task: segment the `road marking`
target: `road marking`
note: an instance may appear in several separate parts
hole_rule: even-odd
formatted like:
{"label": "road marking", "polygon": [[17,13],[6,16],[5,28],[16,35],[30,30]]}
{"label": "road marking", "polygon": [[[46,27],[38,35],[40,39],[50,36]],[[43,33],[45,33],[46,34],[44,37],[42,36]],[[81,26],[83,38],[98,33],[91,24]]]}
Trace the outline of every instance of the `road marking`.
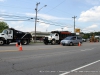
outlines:
{"label": "road marking", "polygon": [[[53,49],[64,48],[62,47],[53,47],[51,48],[36,48],[33,50],[48,50]],[[24,50],[26,51],[30,48],[26,48]],[[32,49],[31,48],[31,50],[32,50]]]}
{"label": "road marking", "polygon": [[89,49],[85,49],[80,51],[89,51],[95,49],[93,48]]}
{"label": "road marking", "polygon": [[13,51],[14,52],[19,50],[0,50],[0,52],[12,52]]}
{"label": "road marking", "polygon": [[100,60],[98,60],[96,61],[91,63],[78,68],[72,70],[64,73],[58,75],[66,75],[72,72],[75,72],[76,71],[84,68],[90,66],[99,62],[100,62]]}
{"label": "road marking", "polygon": [[63,48],[61,47],[55,47],[51,48],[38,48],[41,49],[52,49]]}

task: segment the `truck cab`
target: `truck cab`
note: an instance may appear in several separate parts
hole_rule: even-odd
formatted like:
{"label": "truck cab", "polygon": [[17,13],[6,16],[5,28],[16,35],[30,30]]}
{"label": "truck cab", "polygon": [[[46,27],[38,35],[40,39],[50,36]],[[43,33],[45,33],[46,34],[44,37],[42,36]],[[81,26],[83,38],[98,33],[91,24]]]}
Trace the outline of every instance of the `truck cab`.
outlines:
{"label": "truck cab", "polygon": [[48,44],[49,43],[54,44],[59,43],[56,41],[59,41],[59,34],[57,33],[50,33],[50,35],[49,36],[45,36],[44,40],[44,44]]}
{"label": "truck cab", "polygon": [[4,29],[2,33],[0,33],[0,44],[3,45],[4,43],[9,44],[13,38],[13,30],[5,29],[5,31]]}
{"label": "truck cab", "polygon": [[13,39],[13,30],[10,30],[7,29],[3,30],[3,31],[0,36],[1,37],[5,38],[6,39]]}

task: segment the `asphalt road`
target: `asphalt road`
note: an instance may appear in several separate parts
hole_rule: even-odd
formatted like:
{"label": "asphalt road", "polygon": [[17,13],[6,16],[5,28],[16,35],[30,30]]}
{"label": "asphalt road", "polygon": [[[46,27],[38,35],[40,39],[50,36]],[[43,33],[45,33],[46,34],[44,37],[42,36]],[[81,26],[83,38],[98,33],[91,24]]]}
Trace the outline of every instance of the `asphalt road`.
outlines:
{"label": "asphalt road", "polygon": [[19,51],[18,47],[14,46],[16,45],[12,45],[6,46],[8,45],[2,46],[0,46],[0,75],[100,75],[100,43],[92,43],[86,42],[81,45],[83,46],[70,46],[52,45],[45,45],[41,44],[33,45],[26,45],[22,46],[23,50],[24,51]]}

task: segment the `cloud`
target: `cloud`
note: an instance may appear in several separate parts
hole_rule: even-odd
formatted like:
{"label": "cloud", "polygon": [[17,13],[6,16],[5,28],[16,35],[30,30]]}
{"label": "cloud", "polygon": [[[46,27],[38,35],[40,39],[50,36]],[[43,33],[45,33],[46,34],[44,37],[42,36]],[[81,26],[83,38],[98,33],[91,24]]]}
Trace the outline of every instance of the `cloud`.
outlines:
{"label": "cloud", "polygon": [[44,28],[47,28],[51,25],[44,23],[43,23],[38,24]]}
{"label": "cloud", "polygon": [[0,8],[0,13],[3,14],[6,12],[5,10],[1,9]]}
{"label": "cloud", "polygon": [[10,28],[14,28],[14,29],[26,32],[28,32],[32,31],[33,28],[31,27],[27,27],[29,28],[25,27],[25,26],[23,21],[19,21],[15,22],[10,22],[9,26]]}
{"label": "cloud", "polygon": [[0,21],[3,21],[5,19],[1,17],[0,16]]}
{"label": "cloud", "polygon": [[61,27],[63,28],[58,28],[51,31],[69,31],[73,33],[73,28],[71,27]]}
{"label": "cloud", "polygon": [[19,29],[17,28],[23,27],[23,22],[17,21],[18,22],[12,21],[14,22],[10,22],[10,27],[13,27]]}
{"label": "cloud", "polygon": [[[38,24],[37,27],[37,31],[45,31],[49,28],[50,30],[51,29],[53,28],[50,28],[49,27],[53,25],[55,26],[56,25],[60,25],[59,20],[61,23],[61,19],[62,21],[67,20],[73,20],[70,18],[63,18],[49,15],[45,14],[38,14],[38,17],[39,19],[37,23]],[[26,13],[27,16],[32,17],[33,16],[34,18],[35,14],[30,13]],[[64,28],[65,30],[67,29],[65,28]]]}
{"label": "cloud", "polygon": [[37,31],[43,31],[43,32],[47,31],[47,30],[50,26],[50,24],[46,24],[43,20],[39,20],[37,27]]}
{"label": "cloud", "polygon": [[[37,17],[41,19],[50,20],[72,20],[69,18],[64,18],[53,16],[45,14],[37,14]],[[36,14],[28,13],[24,14],[31,17],[32,17],[33,15],[34,19]]]}
{"label": "cloud", "polygon": [[77,20],[82,22],[95,21],[99,21],[100,19],[100,6],[94,6],[94,7],[86,11],[83,11],[81,14],[79,19]]}
{"label": "cloud", "polygon": [[82,30],[84,32],[93,32],[95,31],[93,30],[98,31],[97,29],[99,26],[95,24],[92,25],[87,27]]}
{"label": "cloud", "polygon": [[0,2],[6,1],[4,0],[0,0]]}
{"label": "cloud", "polygon": [[35,14],[29,13],[25,13],[25,15],[31,17],[35,17]]}
{"label": "cloud", "polygon": [[94,24],[95,25],[92,25],[86,28],[89,28],[87,29],[97,28],[98,26]]}
{"label": "cloud", "polygon": [[38,14],[39,17],[47,20],[65,20],[65,19],[69,20],[69,18],[64,18],[53,16],[45,14]]}
{"label": "cloud", "polygon": [[100,0],[85,0],[86,2],[92,5],[99,5],[100,4]]}
{"label": "cloud", "polygon": [[68,31],[68,28],[66,27],[61,28],[56,29],[54,30],[63,31]]}

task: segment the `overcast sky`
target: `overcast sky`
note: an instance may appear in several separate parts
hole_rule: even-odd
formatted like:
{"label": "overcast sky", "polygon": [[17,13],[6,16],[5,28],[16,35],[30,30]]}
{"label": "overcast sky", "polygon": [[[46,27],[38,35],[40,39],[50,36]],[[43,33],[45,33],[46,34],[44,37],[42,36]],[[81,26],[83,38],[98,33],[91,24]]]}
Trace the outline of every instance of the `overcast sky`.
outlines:
{"label": "overcast sky", "polygon": [[[37,31],[45,32],[45,31],[49,32],[53,30],[64,30],[73,32],[74,30],[74,19],[71,17],[77,16],[75,20],[75,26],[76,28],[80,28],[82,32],[89,32],[100,31],[100,0],[0,0],[0,21],[2,21],[7,22],[8,26],[13,28],[24,31],[34,31],[35,29],[35,18],[34,20],[36,13],[35,11],[36,5],[39,1],[41,3],[38,6],[38,10],[39,10],[37,14],[39,20],[38,20],[36,28]],[[45,8],[44,5],[47,5]],[[29,19],[32,18],[34,19]]]}

